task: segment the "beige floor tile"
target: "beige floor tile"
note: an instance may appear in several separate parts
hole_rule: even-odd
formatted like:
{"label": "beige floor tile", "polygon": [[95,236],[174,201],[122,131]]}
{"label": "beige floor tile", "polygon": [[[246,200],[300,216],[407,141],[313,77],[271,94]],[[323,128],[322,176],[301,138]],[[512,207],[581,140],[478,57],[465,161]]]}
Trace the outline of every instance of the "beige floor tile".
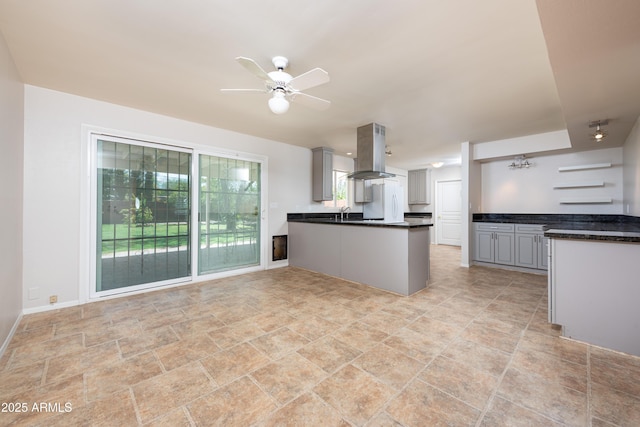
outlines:
{"label": "beige floor tile", "polygon": [[336,339],[357,349],[363,351],[367,350],[375,346],[389,336],[388,334],[379,330],[374,327],[362,322],[355,322],[336,331],[333,335]]}
{"label": "beige floor tile", "polygon": [[42,381],[42,377],[44,373],[45,365],[45,361],[41,361],[30,365],[19,367],[15,369],[3,371],[0,371],[0,402],[8,402],[7,397],[15,395],[36,387],[40,385]]}
{"label": "beige floor tile", "polygon": [[392,334],[410,323],[409,320],[381,311],[371,313],[359,320],[360,321],[374,327],[379,330],[388,334]]}
{"label": "beige floor tile", "polygon": [[77,353],[84,351],[83,339],[82,334],[74,334],[76,335],[66,336],[49,340],[26,345],[15,348],[13,355],[8,366],[9,369],[14,369],[18,367],[24,367],[49,358]]}
{"label": "beige floor tile", "polygon": [[256,349],[251,345],[247,343],[243,343],[233,347],[216,353],[202,360],[201,363],[214,380],[220,385],[225,385],[237,379],[242,376],[270,363],[271,361],[266,355]]}
{"label": "beige floor tile", "polygon": [[91,347],[97,345],[103,344],[110,341],[114,341],[123,338],[138,335],[143,332],[137,319],[129,319],[106,326],[104,328],[84,331],[85,343],[85,347]]}
{"label": "beige floor tile", "polygon": [[361,426],[380,410],[394,393],[394,389],[376,380],[368,374],[352,365],[348,365],[343,368],[316,386],[313,391],[338,411],[349,421]]}
{"label": "beige floor tile", "polygon": [[547,379],[549,381],[556,382],[563,386],[568,387],[583,393],[587,393],[587,366],[554,357],[546,353],[531,350],[517,351],[510,366],[521,371],[533,373]]}
{"label": "beige floor tile", "polygon": [[415,380],[412,384],[390,403],[386,411],[395,419],[404,425],[413,426],[443,426],[447,425],[464,426],[474,426],[481,412],[419,380]]}
{"label": "beige floor tile", "polygon": [[121,360],[119,348],[114,340],[110,342],[89,348],[84,351],[67,355],[58,356],[50,359],[45,379],[46,383],[56,382],[62,379],[82,373],[90,369],[94,369],[102,367]]}
{"label": "beige floor tile", "polygon": [[570,340],[538,333],[527,331],[523,337],[519,344],[519,349],[523,351],[533,350],[543,352],[556,357],[580,364],[587,364],[587,345],[582,343]]}
{"label": "beige floor tile", "polygon": [[462,327],[466,327],[474,318],[473,314],[464,313],[460,311],[440,305],[431,308],[426,311],[425,316],[438,320],[442,322],[451,324],[455,326]]}
{"label": "beige floor tile", "polygon": [[306,393],[280,409],[262,424],[259,425],[262,427],[279,427],[284,426],[289,427],[312,426],[341,427],[348,427],[352,425],[343,419],[337,411],[312,393]]}
{"label": "beige floor tile", "polygon": [[592,415],[613,424],[623,426],[640,426],[640,399],[620,391],[611,389],[599,384],[593,384],[591,392],[592,398]]}
{"label": "beige floor tile", "polygon": [[327,373],[331,373],[345,364],[350,362],[361,354],[361,351],[345,343],[340,341],[333,337],[328,336],[311,343],[300,349],[298,353],[321,368]]}
{"label": "beige floor tile", "polygon": [[473,322],[468,326],[467,326],[461,334],[461,338],[470,341],[489,347],[497,349],[507,353],[513,353],[519,341],[520,337],[519,335],[509,334],[489,328],[478,323]]}
{"label": "beige floor tile", "polygon": [[186,409],[183,407],[179,407],[181,408],[176,409],[145,424],[145,427],[191,427],[192,425],[189,415],[186,413]]}
{"label": "beige floor tile", "polygon": [[531,373],[526,373],[510,368],[505,375],[499,387],[498,395],[519,405],[528,408],[564,424],[571,426],[585,426],[587,422],[587,395],[561,385],[555,382],[549,381],[545,378]]}
{"label": "beige floor tile", "polygon": [[237,426],[248,426],[266,419],[270,413],[278,408],[272,399],[255,385],[250,379],[244,377],[187,405],[189,412],[198,425]]}
{"label": "beige floor tile", "polygon": [[20,330],[16,331],[12,338],[12,339],[7,348],[10,349],[21,346],[25,346],[49,340],[54,337],[54,325],[47,325],[43,327],[35,329]]}
{"label": "beige floor tile", "polygon": [[143,331],[138,334],[124,337],[118,340],[118,344],[122,353],[122,358],[127,358],[133,355],[157,348],[179,340],[178,338],[169,325],[159,328]]}
{"label": "beige floor tile", "polygon": [[51,418],[46,421],[47,426],[60,426],[64,427],[89,425],[94,426],[125,426],[138,424],[134,405],[128,389],[111,395],[105,399],[96,401],[80,408],[73,408],[70,412],[61,414]]}
{"label": "beige floor tile", "polygon": [[208,335],[204,334],[199,336],[195,335],[183,339],[155,349],[155,352],[163,366],[168,371],[196,360],[204,359],[212,354],[216,353],[221,350]]}
{"label": "beige floor tile", "polygon": [[268,355],[271,359],[276,360],[300,348],[309,342],[308,339],[292,331],[286,327],[283,327],[272,332],[251,340],[250,342],[254,347]]}
{"label": "beige floor tile", "polygon": [[404,328],[384,341],[384,344],[404,354],[425,364],[428,363],[435,357],[445,348],[446,344],[438,338],[432,338],[410,329]]}
{"label": "beige floor tile", "polygon": [[636,365],[640,358],[631,359],[630,357],[622,358],[611,351],[609,355],[603,352],[592,352],[590,372],[590,377],[592,382],[629,394],[640,399],[640,367]]}
{"label": "beige floor tile", "polygon": [[444,344],[447,344],[454,340],[455,337],[461,333],[463,329],[458,326],[440,321],[426,316],[424,316],[417,319],[406,327],[407,328],[420,333],[433,341]]}
{"label": "beige floor tile", "polygon": [[403,388],[409,381],[415,377],[425,364],[410,357],[383,344],[380,344],[366,352],[352,362],[353,365],[367,372],[375,377],[382,382],[391,386],[397,389]]}
{"label": "beige floor tile", "polygon": [[296,353],[292,353],[253,372],[251,376],[256,382],[280,404],[284,404],[294,399],[326,377],[326,373],[316,365],[300,355]]}
{"label": "beige floor tile", "polygon": [[463,364],[488,373],[495,376],[501,375],[510,359],[510,355],[499,350],[483,346],[474,342],[458,339],[444,350],[442,354],[447,357]]}
{"label": "beige floor tile", "polygon": [[[223,349],[227,349],[237,345],[245,341],[243,337],[239,336],[234,332],[234,328],[228,326],[217,329],[207,332],[208,336],[213,340],[216,345]],[[251,337],[252,338],[260,335],[256,335]]]}
{"label": "beige floor tile", "polygon": [[500,381],[498,377],[445,357],[440,356],[431,362],[424,371],[420,374],[419,378],[442,391],[452,395],[471,406],[482,411]]}
{"label": "beige floor tile", "polygon": [[564,425],[560,423],[535,412],[517,405],[500,397],[495,397],[490,408],[480,424],[481,427],[511,426],[516,427],[560,427]]}
{"label": "beige floor tile", "polygon": [[309,315],[297,318],[293,322],[288,324],[288,328],[312,341],[320,338],[333,332],[341,326],[316,315]]}
{"label": "beige floor tile", "polygon": [[61,407],[66,407],[68,403],[74,411],[82,408],[85,404],[83,379],[83,375],[77,375],[56,383],[48,384],[24,391],[7,398],[6,402],[22,402],[27,403],[28,407],[27,412],[10,412],[0,413],[0,419],[4,425],[10,425],[33,426],[41,424],[46,425],[45,421],[58,414],[57,412],[41,411],[34,408],[34,404],[39,405],[41,402],[46,404],[50,403],[54,404],[59,403]]}
{"label": "beige floor tile", "polygon": [[149,379],[136,384],[132,388],[142,422],[145,423],[154,419],[196,399],[201,396],[210,394],[216,387],[209,379],[199,362],[192,363],[175,369],[169,372]]}
{"label": "beige floor tile", "polygon": [[[71,403],[73,412],[0,413],[0,425],[80,425],[97,424],[177,426],[198,424],[313,425],[419,426],[444,424],[461,425],[590,425],[594,427],[639,426],[640,358],[560,338],[560,329],[547,323],[546,277],[483,267],[460,268],[460,248],[432,246],[431,279],[427,288],[407,298],[301,269],[282,268],[217,279],[207,282],[24,316],[0,361],[0,400],[10,402]],[[119,413],[103,418],[108,408]],[[478,420],[482,409],[486,412],[483,420]]]}
{"label": "beige floor tile", "polygon": [[98,369],[92,369],[85,373],[84,378],[86,386],[86,395],[88,401],[103,399],[111,394],[163,373],[163,371],[157,359],[152,352],[146,352],[132,357],[103,367]]}
{"label": "beige floor tile", "polygon": [[214,316],[209,315],[207,316],[187,320],[183,322],[172,324],[172,328],[179,337],[184,338],[191,336],[204,334],[212,330],[218,329],[225,326],[224,323],[214,317]]}

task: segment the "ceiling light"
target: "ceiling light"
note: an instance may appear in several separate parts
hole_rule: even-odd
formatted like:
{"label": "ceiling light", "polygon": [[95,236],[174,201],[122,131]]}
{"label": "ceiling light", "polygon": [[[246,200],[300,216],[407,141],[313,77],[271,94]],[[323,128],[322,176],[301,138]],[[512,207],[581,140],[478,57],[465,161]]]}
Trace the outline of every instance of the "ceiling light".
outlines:
{"label": "ceiling light", "polygon": [[273,113],[278,114],[283,114],[287,112],[289,108],[289,103],[285,97],[285,92],[281,89],[276,89],[273,94],[273,97],[269,99],[268,103],[269,107]]}
{"label": "ceiling light", "polygon": [[507,166],[511,169],[514,169],[529,168],[531,165],[527,159],[526,161],[525,155],[521,155],[515,157],[513,162]]}
{"label": "ceiling light", "polygon": [[431,163],[434,168],[438,168],[442,167],[444,163],[442,162],[434,162],[432,163]]}
{"label": "ceiling light", "polygon": [[589,128],[596,127],[596,129],[595,133],[591,134],[591,137],[597,142],[601,142],[608,134],[605,130],[601,130],[601,126],[607,125],[608,123],[608,119],[604,120],[601,120],[589,122]]}

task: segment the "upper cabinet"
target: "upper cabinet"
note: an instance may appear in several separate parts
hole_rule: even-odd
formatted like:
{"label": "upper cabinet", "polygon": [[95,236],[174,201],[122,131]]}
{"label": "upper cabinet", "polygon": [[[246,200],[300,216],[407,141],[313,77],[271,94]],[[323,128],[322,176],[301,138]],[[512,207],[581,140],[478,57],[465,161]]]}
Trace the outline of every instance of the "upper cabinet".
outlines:
{"label": "upper cabinet", "polygon": [[430,204],[431,200],[430,169],[420,169],[418,170],[412,170],[408,171],[408,205],[419,204]]}
{"label": "upper cabinet", "polygon": [[333,149],[326,147],[320,147],[312,149],[312,197],[314,201],[328,201],[333,200]]}

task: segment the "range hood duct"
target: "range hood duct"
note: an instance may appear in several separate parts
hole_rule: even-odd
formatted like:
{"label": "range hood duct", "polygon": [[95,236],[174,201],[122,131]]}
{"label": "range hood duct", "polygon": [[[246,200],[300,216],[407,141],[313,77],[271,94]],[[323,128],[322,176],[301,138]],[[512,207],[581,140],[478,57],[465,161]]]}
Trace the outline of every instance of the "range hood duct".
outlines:
{"label": "range hood duct", "polygon": [[347,176],[348,178],[362,180],[385,178],[395,177],[395,174],[385,172],[385,127],[379,124],[372,123],[357,128],[357,147],[356,170],[355,172]]}

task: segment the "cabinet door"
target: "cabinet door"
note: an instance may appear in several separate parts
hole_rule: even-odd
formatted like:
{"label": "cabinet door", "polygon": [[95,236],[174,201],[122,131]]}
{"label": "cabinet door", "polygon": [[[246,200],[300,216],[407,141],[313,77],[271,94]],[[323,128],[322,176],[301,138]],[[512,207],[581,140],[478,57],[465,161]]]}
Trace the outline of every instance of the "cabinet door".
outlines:
{"label": "cabinet door", "polygon": [[495,249],[493,236],[495,232],[487,231],[476,231],[475,236],[475,244],[474,259],[483,262],[487,262],[494,263],[494,251]]}
{"label": "cabinet door", "polygon": [[549,238],[544,236],[543,234],[538,234],[538,247],[537,245],[538,252],[538,261],[537,268],[540,269],[548,270],[549,266],[548,252],[549,248]]}
{"label": "cabinet door", "polygon": [[312,161],[312,197],[314,201],[322,201],[333,200],[333,150],[325,147],[320,147],[312,150],[313,154]]}
{"label": "cabinet door", "polygon": [[515,265],[515,253],[514,242],[515,238],[514,233],[504,232],[495,232],[495,248],[494,250],[495,254],[495,258],[494,262],[498,264],[511,265]]}
{"label": "cabinet door", "polygon": [[421,169],[419,170],[414,170],[408,171],[408,204],[430,204],[429,189],[430,191],[429,173],[429,169]]}
{"label": "cabinet door", "polygon": [[539,256],[538,245],[538,234],[520,234],[518,233],[515,235],[516,243],[515,247],[516,253],[515,265],[530,268],[538,268],[538,260]]}

